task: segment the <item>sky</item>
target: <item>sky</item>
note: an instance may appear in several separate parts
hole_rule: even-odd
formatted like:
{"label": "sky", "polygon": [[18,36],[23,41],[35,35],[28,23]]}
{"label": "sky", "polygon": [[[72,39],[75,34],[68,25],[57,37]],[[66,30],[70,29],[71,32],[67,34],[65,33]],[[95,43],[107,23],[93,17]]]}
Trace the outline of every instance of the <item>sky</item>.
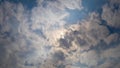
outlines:
{"label": "sky", "polygon": [[120,66],[120,12],[120,0],[0,0],[0,68],[119,68]]}

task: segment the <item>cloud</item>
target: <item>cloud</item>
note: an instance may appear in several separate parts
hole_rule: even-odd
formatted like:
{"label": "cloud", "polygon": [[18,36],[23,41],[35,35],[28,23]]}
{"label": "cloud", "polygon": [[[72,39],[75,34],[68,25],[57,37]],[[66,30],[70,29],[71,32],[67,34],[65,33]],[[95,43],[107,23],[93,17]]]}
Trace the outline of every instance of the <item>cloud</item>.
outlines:
{"label": "cloud", "polygon": [[[70,27],[64,36],[64,37],[59,39],[58,42],[59,48],[63,48],[63,52],[65,49],[65,54],[69,56],[66,57],[66,61],[71,61],[70,64],[75,64],[73,63],[80,62],[81,64],[88,65],[86,66],[91,67],[97,65],[97,63],[99,60],[99,56],[94,50],[90,50],[89,52],[89,50],[92,46],[95,47],[93,46],[97,46],[97,45],[100,41],[101,40],[102,40],[109,35],[109,33],[108,29],[104,26],[98,24],[101,23],[97,14],[95,13],[92,14],[90,14],[90,19],[88,19],[82,22],[78,23],[79,24],[72,26],[74,25],[70,26]],[[87,51],[88,49],[88,53]],[[77,28],[74,28],[75,27]]]}
{"label": "cloud", "polygon": [[119,4],[120,2],[119,0],[110,0],[110,3],[113,4]]}
{"label": "cloud", "polygon": [[107,4],[103,6],[103,9],[102,18],[107,21],[107,25],[111,26],[112,27],[120,29],[119,26],[120,28],[120,22],[119,24],[120,18],[119,20],[120,14],[120,9],[119,5],[120,7],[119,2],[118,0],[112,1],[114,0],[111,0],[110,4],[111,2],[110,6]]}
{"label": "cloud", "polygon": [[[76,1],[70,0],[66,0],[68,1],[62,0],[37,0],[38,5],[44,4],[43,5],[45,6],[43,7],[48,7],[52,8],[52,7],[56,8],[60,10],[65,10],[66,8],[69,9],[77,9],[81,10],[83,8],[82,5],[82,1],[80,0],[74,0]],[[54,4],[53,5],[53,3],[54,3]]]}
{"label": "cloud", "polygon": [[120,54],[119,52],[120,48],[119,44],[117,47],[113,48],[103,51],[102,56],[105,58],[119,58],[120,57],[119,53]]}
{"label": "cloud", "polygon": [[97,67],[100,68],[111,68],[111,67],[115,68],[119,68],[119,63],[115,63],[115,62],[108,60],[110,61],[107,61],[103,64]]}
{"label": "cloud", "polygon": [[[101,67],[104,68],[109,68],[110,67],[119,68],[119,64],[120,66],[119,62],[120,62],[118,57],[111,58],[112,56],[113,55],[108,55],[111,57],[106,57],[106,59],[104,59],[103,63],[102,63],[96,67],[101,68]],[[107,53],[106,52],[106,54],[107,54]]]}
{"label": "cloud", "polygon": [[109,35],[106,39],[105,37],[105,41],[108,45],[119,42],[120,41],[119,37],[120,39],[120,35],[117,33],[116,33]]}
{"label": "cloud", "polygon": [[[104,67],[104,64],[107,64],[107,67],[112,67],[115,65],[119,65],[118,66],[120,65],[115,62],[120,62],[115,60],[118,59],[119,55],[119,33],[116,32],[112,34],[111,35],[110,31],[106,25],[100,25],[104,22],[102,22],[100,17],[98,13],[91,13],[89,16],[89,18],[83,21],[81,21],[77,24],[75,25],[71,25],[66,32],[64,36],[64,37],[59,39],[58,42],[59,47],[63,49],[63,52],[65,49],[65,54],[70,56],[68,56],[66,57],[66,61],[72,61],[68,63],[71,63],[69,64],[75,65],[75,67],[82,67],[82,66],[90,68],[89,67],[97,68],[95,67],[101,67],[103,65],[103,68],[106,68],[106,67]],[[77,63],[79,63],[79,66],[76,66],[76,62]],[[109,61],[110,59],[110,64],[105,62]],[[111,58],[115,59],[114,60],[113,62]],[[112,65],[110,65],[112,63],[115,63]],[[74,28],[75,27],[77,28]],[[73,47],[75,48],[72,48]],[[103,61],[104,60],[106,61]]]}
{"label": "cloud", "polygon": [[77,0],[73,1],[74,0],[66,0],[68,1],[63,0],[59,0],[61,4],[62,4],[64,8],[73,9],[81,9],[82,8],[81,4],[81,0]]}
{"label": "cloud", "polygon": [[59,51],[57,51],[56,53],[55,51],[54,57],[53,55],[54,60],[58,60],[61,61],[65,60],[65,57],[63,52]]}
{"label": "cloud", "polygon": [[[64,24],[66,23],[63,19],[69,14],[65,11],[65,8],[72,9],[80,9],[81,6],[79,5],[80,1],[81,0],[73,1],[66,2],[67,4],[60,0],[61,3],[60,8],[57,4],[59,3],[52,3],[51,1],[45,2],[49,4],[48,5],[47,7],[37,4],[37,6],[30,10],[28,10],[20,3],[17,4],[9,2],[4,1],[6,2],[1,3],[0,12],[0,36],[1,50],[3,50],[3,52],[1,52],[2,56],[0,58],[1,62],[0,64],[2,68],[11,68],[15,67],[19,68],[34,67],[40,66],[40,64],[44,64],[44,60],[47,59],[52,58],[47,56],[51,54],[51,52],[55,52],[53,51],[55,50],[44,48],[49,46],[53,47],[56,40],[63,36],[65,32]],[[38,0],[40,1],[40,4],[42,3],[42,0]],[[55,58],[59,57],[59,53],[58,56]],[[50,61],[46,62],[49,63],[49,62]],[[63,8],[64,10],[62,10]],[[4,61],[3,59],[4,57]],[[14,61],[13,59],[14,57]],[[42,61],[41,59],[42,57]],[[47,51],[49,52],[46,52]],[[57,59],[56,60],[57,62]]]}
{"label": "cloud", "polygon": [[[63,46],[61,45],[65,46],[66,44],[66,48],[69,44],[69,46],[73,46],[71,44],[72,41],[76,43],[75,44],[81,47],[87,47],[96,46],[99,41],[100,43],[100,40],[104,40],[109,34],[109,31],[106,26],[100,25],[99,25],[101,22],[99,19],[98,15],[96,13],[92,13],[89,17],[91,18],[89,19],[84,21],[79,23],[80,24],[78,24],[73,27],[79,27],[76,29],[77,28],[72,28],[72,26],[69,28],[72,30],[68,30],[68,34],[67,32],[63,39],[61,38],[59,42],[60,42],[60,46]],[[64,40],[64,42],[61,41]],[[83,49],[85,48],[80,48]]]}
{"label": "cloud", "polygon": [[[50,42],[54,42],[56,39],[60,37],[62,31],[63,33],[65,31],[63,25],[64,27],[65,21],[62,20],[69,14],[67,12],[61,11],[56,11],[58,12],[53,11],[57,8],[53,8],[54,6],[50,8],[43,8],[39,6],[34,8],[33,7],[31,19],[32,23],[31,26],[32,24],[31,28],[30,26],[31,30],[39,30],[44,31],[44,35],[45,35],[47,39],[49,39]],[[56,37],[53,36],[56,35]]]}
{"label": "cloud", "polygon": [[[28,30],[28,24],[27,26],[29,18],[27,16],[27,10],[25,10],[23,6],[21,5],[23,4],[19,4],[17,5],[13,3],[8,2],[4,2],[1,4],[0,11],[0,45],[2,46],[1,49],[2,50],[0,54],[3,55],[0,58],[0,67],[5,68],[25,68],[24,64],[26,57],[28,58],[27,54],[28,56],[33,55],[29,53],[32,49],[35,49],[37,51],[36,47],[32,45],[36,45],[32,43],[34,42],[28,38],[30,37],[28,36],[32,35],[27,33],[29,33]],[[31,52],[32,54],[37,53],[35,52]],[[22,28],[25,27],[27,28]],[[25,52],[26,54],[23,53]],[[36,58],[35,56],[34,58]]]}
{"label": "cloud", "polygon": [[99,57],[97,53],[95,51],[91,50],[90,51],[83,53],[80,55],[80,62],[89,66],[90,68],[90,66],[94,66],[97,65],[98,61],[99,61]]}
{"label": "cloud", "polygon": [[[99,67],[101,68],[112,67],[116,64],[116,68],[120,65],[117,60],[120,56],[119,55],[119,43],[120,39],[119,38],[120,36],[118,32],[115,32],[111,34],[109,29],[108,26],[113,27],[119,29],[119,9],[115,10],[115,12],[111,11],[113,10],[112,6],[109,7],[108,5],[103,6],[103,9],[102,18],[101,18],[99,13],[95,12],[89,13],[88,17],[85,19],[76,23],[77,24],[72,24],[68,25],[70,23],[64,20],[70,14],[65,10],[67,9],[74,10],[76,9],[81,10],[83,9],[81,0],[66,0],[68,1],[62,0],[37,0],[37,6],[33,7],[31,10],[27,10],[20,2],[17,6],[17,4],[6,2],[1,3],[0,10],[0,49],[0,55],[1,53],[0,60],[0,67],[5,68],[57,68],[78,68],[82,67],[87,68],[95,68]],[[106,21],[108,25],[103,25],[102,19]],[[112,0],[110,2],[114,3]],[[104,43],[100,42],[103,41]],[[68,26],[66,26],[67,23]],[[105,47],[106,49],[103,48]]]}

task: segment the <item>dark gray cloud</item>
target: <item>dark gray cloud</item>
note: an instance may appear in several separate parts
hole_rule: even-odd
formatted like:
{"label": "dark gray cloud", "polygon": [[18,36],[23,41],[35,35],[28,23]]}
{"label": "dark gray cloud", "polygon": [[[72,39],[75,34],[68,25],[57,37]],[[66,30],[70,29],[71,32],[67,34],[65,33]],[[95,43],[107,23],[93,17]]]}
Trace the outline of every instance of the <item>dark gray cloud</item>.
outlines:
{"label": "dark gray cloud", "polygon": [[65,60],[65,56],[63,52],[62,51],[58,51],[54,53],[53,58],[55,61],[64,61]]}
{"label": "dark gray cloud", "polygon": [[61,39],[63,38],[59,39],[60,45],[60,47],[65,48],[70,48],[71,44],[71,41],[67,39]]}

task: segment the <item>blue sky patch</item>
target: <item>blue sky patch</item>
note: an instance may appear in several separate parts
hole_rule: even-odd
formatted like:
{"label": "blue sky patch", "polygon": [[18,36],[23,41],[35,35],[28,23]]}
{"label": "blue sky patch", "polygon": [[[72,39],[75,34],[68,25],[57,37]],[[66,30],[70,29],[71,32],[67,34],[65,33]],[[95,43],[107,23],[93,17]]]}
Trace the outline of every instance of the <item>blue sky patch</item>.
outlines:
{"label": "blue sky patch", "polygon": [[75,9],[75,10],[66,9],[66,10],[69,14],[70,15],[63,20],[67,21],[69,24],[76,23],[78,21],[82,20],[83,19],[87,16],[87,12],[86,12],[83,10],[79,10]]}
{"label": "blue sky patch", "polygon": [[91,12],[95,11],[100,12],[101,12],[101,9],[104,4],[108,2],[108,0],[82,0],[82,5],[86,11]]}

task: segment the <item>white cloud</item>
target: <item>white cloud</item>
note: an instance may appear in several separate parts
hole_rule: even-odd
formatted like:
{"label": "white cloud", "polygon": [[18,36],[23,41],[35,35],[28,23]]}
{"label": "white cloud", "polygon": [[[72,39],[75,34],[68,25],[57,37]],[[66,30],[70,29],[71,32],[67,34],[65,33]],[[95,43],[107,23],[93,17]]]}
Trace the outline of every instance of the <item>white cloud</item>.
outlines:
{"label": "white cloud", "polygon": [[[99,60],[100,62],[100,59],[99,54],[95,53],[97,52],[93,50],[88,50],[92,47],[97,47],[97,44],[101,41],[99,40],[104,40],[109,35],[109,31],[105,26],[101,25],[98,25],[102,22],[99,20],[99,16],[95,13],[92,14],[91,13],[88,19],[81,22],[77,24],[73,25],[70,26],[67,31],[66,34],[65,34],[63,39],[66,41],[62,42],[64,43],[58,42],[60,47],[58,48],[63,48],[63,51],[65,50],[65,54],[69,56],[66,58],[69,63],[73,64],[77,62],[79,62],[83,64],[88,65],[88,67],[96,66],[98,62]],[[66,46],[69,46],[69,48],[64,48]],[[70,45],[67,45],[68,43]],[[67,44],[65,45],[63,44]],[[64,47],[62,46],[64,45]],[[77,51],[74,51],[75,50]]]}
{"label": "white cloud", "polygon": [[[75,1],[68,1],[71,3],[66,2],[67,4],[60,0],[61,4],[60,6],[57,5],[58,3],[47,2],[50,3],[47,5],[51,7],[49,7],[45,8],[40,5],[38,5],[31,10],[33,11],[26,10],[22,4],[15,4],[7,2],[6,2],[3,4],[1,4],[0,11],[0,25],[2,26],[1,33],[8,32],[14,37],[13,42],[11,36],[9,37],[6,36],[8,38],[6,39],[1,38],[0,41],[2,43],[5,45],[5,56],[3,56],[6,60],[5,59],[2,63],[2,67],[4,68],[8,68],[7,66],[9,66],[9,68],[14,68],[12,67],[23,68],[27,68],[24,65],[27,60],[30,64],[36,65],[40,62],[42,63],[45,61],[35,60],[41,58],[42,58],[42,60],[48,59],[48,54],[50,54],[50,52],[54,52],[51,50],[48,52],[47,53],[44,47],[48,45],[50,46],[58,40],[55,39],[58,39],[63,36],[66,30],[64,27],[65,22],[66,23],[63,19],[67,16],[68,16],[68,14],[65,10],[61,10],[67,8],[72,9],[77,8],[77,9],[81,7],[78,3],[78,1],[80,2],[80,0]],[[44,38],[33,32],[34,30],[38,30],[42,31],[44,35],[47,38]],[[33,49],[36,51],[29,54],[30,49],[31,50]],[[0,36],[1,37],[5,37],[5,35],[5,34],[1,35]],[[11,64],[15,62],[16,63],[15,65]],[[14,61],[12,61],[13,59],[10,58],[15,58]],[[36,68],[36,66],[33,66],[33,68],[35,67]],[[42,3],[42,0],[38,0],[41,1]],[[13,55],[14,53],[14,56],[10,56]],[[58,10],[60,11],[55,11]],[[26,54],[23,53],[25,52]],[[9,47],[8,45],[9,43]],[[50,56],[49,58],[51,58]],[[43,66],[44,68],[44,65]]]}
{"label": "white cloud", "polygon": [[60,36],[62,30],[63,33],[64,31],[64,27],[63,27],[65,23],[66,22],[62,20],[68,15],[67,12],[61,11],[63,12],[60,11],[56,12],[52,11],[55,9],[48,8],[44,8],[37,6],[39,7],[34,8],[32,11],[32,18],[31,16],[32,20],[32,25],[31,29],[35,30],[36,29],[42,29],[40,30],[44,31],[45,36],[50,40],[50,41],[55,40],[58,38],[56,37],[60,38],[57,36]]}
{"label": "white cloud", "polygon": [[[2,52],[5,53],[0,59],[2,62],[0,65],[2,65],[2,68],[14,68],[12,67],[19,68],[36,68],[37,66],[40,68],[47,68],[52,67],[50,68],[55,68],[55,64],[63,64],[61,63],[68,64],[74,64],[74,62],[79,62],[83,64],[88,65],[88,67],[96,66],[101,57],[98,56],[102,56],[102,58],[107,58],[108,59],[111,57],[116,58],[120,57],[119,54],[119,47],[108,49],[104,51],[99,51],[102,52],[100,55],[94,50],[90,50],[91,47],[97,47],[97,45],[101,40],[105,40],[106,43],[109,44],[114,41],[118,41],[118,38],[119,34],[113,34],[109,36],[109,31],[106,26],[100,25],[101,23],[100,19],[99,14],[95,13],[90,14],[86,20],[82,21],[81,21],[77,24],[70,25],[67,29],[63,26],[68,22],[62,20],[69,15],[65,9],[70,9],[72,10],[77,9],[81,10],[83,8],[81,5],[81,0],[58,0],[54,2],[48,1],[46,1],[46,2],[48,6],[44,7],[42,6],[43,0],[38,0],[39,4],[30,11],[25,9],[23,5],[21,4],[16,5],[16,4],[11,3],[7,2],[3,4],[1,4],[0,9],[0,25],[3,27],[0,30],[2,34],[0,34],[0,41],[1,45],[5,45],[2,48],[6,51]],[[117,13],[119,14],[119,10],[114,13],[112,12],[110,7],[108,6],[104,6],[103,9],[103,13],[102,17],[108,22],[108,25],[119,28],[119,22],[118,24],[119,19],[119,15],[117,17]],[[66,57],[63,62],[55,63],[54,57],[52,55],[58,50],[59,50],[63,52]],[[67,41],[64,43],[68,43],[70,44],[68,49],[65,49],[61,47],[59,47],[60,44],[58,40],[61,38]],[[32,64],[34,66],[26,66],[24,65],[27,60],[28,64]],[[34,30],[36,30],[40,31],[41,36],[34,32]],[[51,49],[45,49],[45,46],[51,46]],[[70,65],[66,66],[69,68],[74,68],[78,66],[68,66]],[[8,36],[10,32],[10,35],[8,38],[4,32],[8,32]],[[109,67],[109,63],[104,63],[108,64],[108,68]],[[13,63],[17,63],[15,64],[13,66]],[[113,14],[113,18],[111,18],[112,16]],[[114,22],[116,23],[111,23]],[[2,59],[5,58],[4,60]],[[103,65],[104,68],[104,64]]]}
{"label": "white cloud", "polygon": [[37,0],[38,4],[38,5],[42,6],[40,5],[44,2],[46,2],[47,7],[52,8],[52,7],[56,8],[60,10],[65,10],[66,8],[71,9],[77,9],[81,10],[83,8],[82,5],[82,0],[73,0],[75,1],[71,0],[58,0],[48,1],[50,0],[46,1],[42,0]]}
{"label": "white cloud", "polygon": [[[99,67],[96,65],[105,58],[106,59],[110,59],[110,57],[112,57],[116,59],[118,56],[119,58],[119,47],[109,49],[109,48],[108,49],[104,51],[105,50],[101,48],[104,47],[108,47],[107,45],[108,44],[108,45],[112,45],[112,43],[117,43],[119,42],[119,35],[118,33],[110,34],[109,35],[109,31],[108,28],[104,25],[99,25],[103,22],[100,21],[99,15],[98,15],[95,13],[92,14],[91,13],[88,19],[83,21],[78,24],[70,26],[70,28],[68,28],[68,30],[65,35],[63,39],[67,42],[63,42],[67,45],[67,43],[68,43],[72,45],[69,45],[70,46],[69,49],[64,49],[64,46],[63,49],[65,50],[65,54],[67,52],[69,56],[67,57],[67,61],[70,60],[69,63],[71,60],[71,64],[75,64],[73,63],[78,62],[80,61],[83,65],[84,64],[88,65],[88,67],[97,67],[95,66]],[[96,51],[96,48],[94,52],[94,47],[99,49],[100,48],[100,52],[98,49],[99,52]],[[102,44],[101,40],[102,40],[107,43],[107,44]],[[60,48],[62,48],[61,45],[64,45],[60,43]],[[75,49],[76,50],[74,53],[72,49]],[[107,65],[110,67],[112,67],[109,64]],[[93,50],[89,49],[93,47]],[[120,46],[117,44],[116,44],[116,46]],[[73,46],[77,48],[72,48]],[[101,43],[101,45],[98,44]],[[72,42],[72,44],[71,43],[69,42]],[[113,62],[112,60],[111,63]],[[71,41],[69,40],[73,40]],[[99,47],[100,45],[101,47]],[[77,28],[74,28],[75,27]]]}
{"label": "white cloud", "polygon": [[62,5],[64,8],[73,9],[81,9],[82,8],[81,4],[81,0],[74,0],[76,1],[70,0],[59,0]]}

